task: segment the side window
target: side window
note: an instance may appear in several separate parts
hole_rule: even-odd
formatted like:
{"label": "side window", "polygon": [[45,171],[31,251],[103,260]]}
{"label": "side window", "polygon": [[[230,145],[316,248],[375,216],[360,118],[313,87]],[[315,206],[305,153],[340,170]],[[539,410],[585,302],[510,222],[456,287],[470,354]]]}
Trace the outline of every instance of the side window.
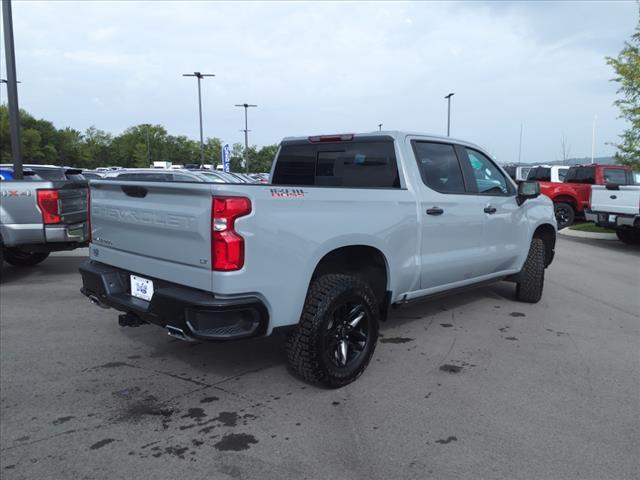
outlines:
{"label": "side window", "polygon": [[605,184],[611,184],[624,185],[628,183],[627,178],[626,171],[622,169],[604,168],[604,180]]}
{"label": "side window", "polygon": [[565,168],[563,169],[558,169],[558,177],[560,182],[563,182],[566,177],[568,171],[569,170]]}
{"label": "side window", "polygon": [[178,182],[190,182],[197,181],[196,179],[187,175],[179,174],[173,174],[172,176],[172,180]]}
{"label": "side window", "polygon": [[414,151],[422,179],[425,185],[439,192],[452,194],[459,193],[465,193],[465,186],[459,161],[452,145],[419,141],[412,141]]}
{"label": "side window", "polygon": [[576,182],[577,174],[577,170],[579,170],[575,167],[570,167],[563,181],[566,183],[574,183]]}
{"label": "side window", "polygon": [[478,193],[485,194],[493,194],[502,195],[510,193],[509,183],[504,175],[488,157],[477,151],[465,148],[477,187]]}
{"label": "side window", "polygon": [[580,167],[576,175],[575,183],[590,184],[592,185],[595,184],[595,168],[591,167]]}
{"label": "side window", "polygon": [[547,167],[535,167],[530,170],[528,175],[527,180],[544,181],[550,181],[551,169]]}

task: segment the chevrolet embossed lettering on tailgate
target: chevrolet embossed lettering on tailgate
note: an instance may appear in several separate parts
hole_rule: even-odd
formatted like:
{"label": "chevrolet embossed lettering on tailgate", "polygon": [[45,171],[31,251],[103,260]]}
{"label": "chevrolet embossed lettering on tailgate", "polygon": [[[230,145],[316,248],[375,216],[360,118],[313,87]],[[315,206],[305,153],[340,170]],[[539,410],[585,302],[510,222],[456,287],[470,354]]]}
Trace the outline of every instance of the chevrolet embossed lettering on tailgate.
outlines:
{"label": "chevrolet embossed lettering on tailgate", "polygon": [[121,182],[109,181],[92,186],[91,199],[91,220],[94,245],[177,264],[210,270],[211,253],[210,236],[211,186],[207,184],[181,183]]}

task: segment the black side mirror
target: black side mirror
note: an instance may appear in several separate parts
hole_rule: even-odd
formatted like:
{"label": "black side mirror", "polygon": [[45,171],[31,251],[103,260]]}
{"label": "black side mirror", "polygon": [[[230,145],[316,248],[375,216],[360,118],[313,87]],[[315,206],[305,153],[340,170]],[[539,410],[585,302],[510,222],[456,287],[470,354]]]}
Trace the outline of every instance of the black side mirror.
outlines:
{"label": "black side mirror", "polygon": [[517,201],[518,205],[522,205],[527,199],[531,199],[536,198],[540,195],[540,189],[538,181],[524,181],[518,184],[517,195]]}

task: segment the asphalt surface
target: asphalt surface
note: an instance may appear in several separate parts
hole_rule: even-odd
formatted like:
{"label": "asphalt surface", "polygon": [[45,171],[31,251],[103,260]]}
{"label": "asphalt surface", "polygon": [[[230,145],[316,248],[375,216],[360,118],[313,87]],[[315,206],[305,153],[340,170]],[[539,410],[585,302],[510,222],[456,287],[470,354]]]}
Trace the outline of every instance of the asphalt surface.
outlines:
{"label": "asphalt surface", "polygon": [[555,263],[549,268],[543,300],[534,306],[513,301],[514,286],[504,282],[468,293],[398,309],[381,328],[382,337],[369,368],[357,382],[339,390],[322,390],[290,376],[285,365],[281,336],[235,343],[190,345],[170,338],[158,327],[118,328],[116,311],[98,309],[80,295],[77,268],[83,258],[57,256],[30,270],[5,266],[0,293],[0,478],[5,479],[261,478],[382,479],[627,479],[640,478],[640,250],[617,242],[559,239]]}

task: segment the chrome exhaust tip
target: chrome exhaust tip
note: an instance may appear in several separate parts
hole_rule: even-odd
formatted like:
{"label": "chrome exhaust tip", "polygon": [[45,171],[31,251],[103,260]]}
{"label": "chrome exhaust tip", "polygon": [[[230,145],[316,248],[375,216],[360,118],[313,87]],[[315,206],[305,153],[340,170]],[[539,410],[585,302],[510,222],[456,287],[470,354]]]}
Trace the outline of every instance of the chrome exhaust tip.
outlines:
{"label": "chrome exhaust tip", "polygon": [[168,325],[164,327],[167,331],[167,334],[172,337],[188,342],[196,342],[197,340],[190,336],[185,333],[182,329]]}
{"label": "chrome exhaust tip", "polygon": [[106,309],[111,308],[106,305],[103,304],[97,296],[93,295],[89,295],[88,297],[90,302],[93,304],[98,306],[104,309]]}

